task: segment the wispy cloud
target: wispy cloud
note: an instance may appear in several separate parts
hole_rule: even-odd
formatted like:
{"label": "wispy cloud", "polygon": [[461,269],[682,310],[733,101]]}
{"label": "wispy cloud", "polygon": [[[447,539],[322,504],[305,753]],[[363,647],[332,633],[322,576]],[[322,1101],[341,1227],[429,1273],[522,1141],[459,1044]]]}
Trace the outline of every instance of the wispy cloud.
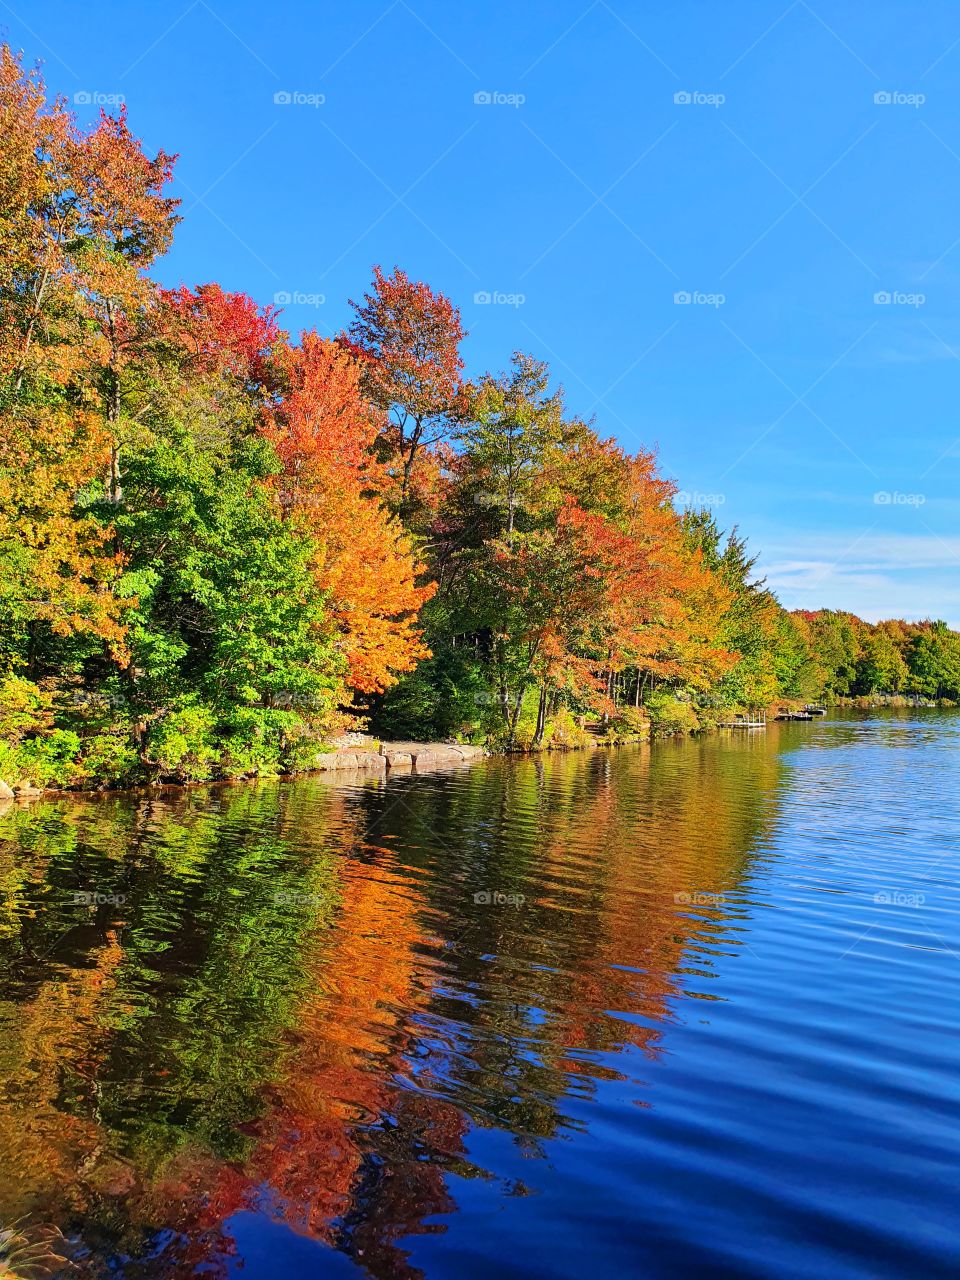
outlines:
{"label": "wispy cloud", "polygon": [[960,344],[956,345],[952,352],[943,342],[905,334],[900,345],[883,347],[876,353],[876,360],[883,364],[915,364],[955,360],[957,357],[954,351],[960,348]]}
{"label": "wispy cloud", "polygon": [[798,535],[789,545],[770,545],[757,566],[787,608],[845,608],[871,621],[894,616],[917,620],[930,617],[943,618],[954,626],[960,625],[960,536],[941,537],[935,534],[888,535],[867,532],[857,540],[837,535]]}

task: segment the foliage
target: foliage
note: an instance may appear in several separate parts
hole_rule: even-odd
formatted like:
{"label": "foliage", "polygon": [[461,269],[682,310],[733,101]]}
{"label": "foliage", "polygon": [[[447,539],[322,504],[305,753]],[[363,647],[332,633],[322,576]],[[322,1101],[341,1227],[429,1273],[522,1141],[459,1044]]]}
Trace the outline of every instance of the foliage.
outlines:
{"label": "foliage", "polygon": [[346,331],[334,340],[283,331],[277,311],[212,283],[163,289],[150,276],[179,219],[168,192],[175,156],[146,153],[121,112],[85,130],[7,47],[0,50],[0,647],[0,779],[65,787],[268,774],[309,767],[332,732],[370,720],[383,735],[466,738],[514,749],[701,729],[744,707],[868,695],[960,700],[960,638],[941,622],[868,624],[844,612],[786,613],[755,572],[755,558],[736,529],[725,534],[706,511],[678,512],[652,452],[631,454],[568,411],[544,361],[517,351],[507,371],[464,382],[462,317],[451,299],[399,269],[375,274]]}
{"label": "foliage", "polygon": [[882,696],[954,701],[960,698],[960,634],[951,631],[943,621],[906,622],[891,620],[870,624],[849,613],[822,610],[814,612],[805,611],[790,615],[804,632],[818,693],[828,698]]}
{"label": "foliage", "polygon": [[435,472],[444,454],[440,447],[449,435],[449,418],[455,414],[460,393],[463,364],[459,348],[464,336],[460,314],[450,300],[423,282],[412,281],[398,266],[389,277],[376,265],[372,290],[359,304],[350,300],[356,314],[342,342],[361,360],[365,391],[374,405],[387,415],[381,426],[378,451],[386,463],[394,509],[408,521],[416,519],[430,489],[430,471]]}

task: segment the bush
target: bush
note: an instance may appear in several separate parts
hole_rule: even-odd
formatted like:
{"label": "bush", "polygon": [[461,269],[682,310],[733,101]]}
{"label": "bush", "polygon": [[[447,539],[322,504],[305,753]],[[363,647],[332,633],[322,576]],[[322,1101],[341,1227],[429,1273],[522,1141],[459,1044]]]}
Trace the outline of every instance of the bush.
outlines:
{"label": "bush", "polygon": [[318,749],[317,735],[306,720],[295,711],[281,708],[266,708],[251,706],[234,709],[223,727],[221,770],[225,775],[252,774],[271,776],[302,764],[311,747],[314,755]]}
{"label": "bush", "polygon": [[591,734],[582,728],[577,718],[568,707],[563,707],[548,721],[544,737],[544,743],[552,748],[560,749],[578,747],[589,744],[593,739]]}
{"label": "bush", "polygon": [[688,702],[678,700],[673,690],[666,689],[654,691],[648,694],[644,704],[650,718],[652,737],[662,737],[695,732],[700,726],[695,708]]}
{"label": "bush", "polygon": [[51,706],[52,698],[33,683],[20,677],[9,675],[0,682],[0,739],[12,746],[19,744],[28,734],[42,732],[52,725]]}
{"label": "bush", "polygon": [[625,707],[618,709],[617,714],[612,718],[606,736],[611,740],[617,742],[649,739],[651,732],[651,718],[645,708]]}
{"label": "bush", "polygon": [[83,776],[78,762],[81,746],[80,737],[72,730],[55,729],[42,737],[32,738],[22,744],[20,749],[26,770],[33,781],[42,786],[66,786],[74,784]]}
{"label": "bush", "polygon": [[146,753],[157,777],[180,781],[204,781],[213,776],[219,755],[215,742],[214,733],[216,717],[210,709],[198,704],[183,706],[168,713],[151,727],[147,740]]}
{"label": "bush", "polygon": [[81,765],[84,778],[89,783],[116,786],[135,781],[140,767],[139,755],[130,737],[128,726],[124,725],[117,730],[98,733],[84,741]]}
{"label": "bush", "polygon": [[386,693],[371,718],[374,732],[389,740],[423,740],[471,737],[493,720],[494,700],[473,650],[439,647],[432,657],[423,661]]}

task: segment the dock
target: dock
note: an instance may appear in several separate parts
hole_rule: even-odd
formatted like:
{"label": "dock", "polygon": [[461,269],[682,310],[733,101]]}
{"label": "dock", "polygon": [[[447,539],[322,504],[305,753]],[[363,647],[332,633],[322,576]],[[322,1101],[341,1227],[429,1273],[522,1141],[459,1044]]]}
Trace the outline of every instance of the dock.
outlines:
{"label": "dock", "polygon": [[732,719],[720,723],[718,727],[730,729],[765,729],[767,725],[765,710],[751,709],[748,713],[735,715]]}

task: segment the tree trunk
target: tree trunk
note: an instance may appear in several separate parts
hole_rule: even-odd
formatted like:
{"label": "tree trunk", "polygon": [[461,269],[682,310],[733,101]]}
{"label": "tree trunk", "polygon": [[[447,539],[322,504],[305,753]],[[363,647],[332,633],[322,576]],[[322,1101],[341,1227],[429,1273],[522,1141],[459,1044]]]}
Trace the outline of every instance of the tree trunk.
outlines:
{"label": "tree trunk", "polygon": [[541,746],[545,730],[547,716],[548,696],[547,685],[541,685],[539,700],[536,728],[532,744],[535,748]]}

